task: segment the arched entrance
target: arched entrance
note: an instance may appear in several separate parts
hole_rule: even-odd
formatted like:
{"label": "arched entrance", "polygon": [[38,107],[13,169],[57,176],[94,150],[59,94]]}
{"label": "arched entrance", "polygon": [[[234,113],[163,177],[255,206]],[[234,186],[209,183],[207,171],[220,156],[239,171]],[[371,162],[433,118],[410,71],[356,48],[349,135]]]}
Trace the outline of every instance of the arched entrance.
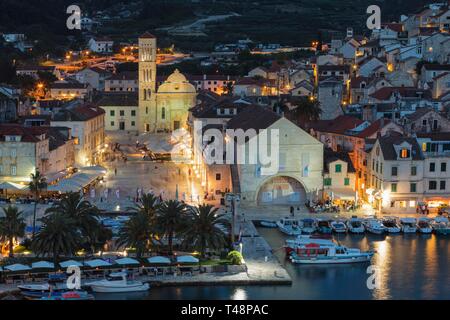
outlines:
{"label": "arched entrance", "polygon": [[257,200],[258,205],[281,205],[304,204],[306,199],[306,191],[302,184],[297,180],[291,177],[283,176],[277,176],[270,179],[263,184],[258,191]]}

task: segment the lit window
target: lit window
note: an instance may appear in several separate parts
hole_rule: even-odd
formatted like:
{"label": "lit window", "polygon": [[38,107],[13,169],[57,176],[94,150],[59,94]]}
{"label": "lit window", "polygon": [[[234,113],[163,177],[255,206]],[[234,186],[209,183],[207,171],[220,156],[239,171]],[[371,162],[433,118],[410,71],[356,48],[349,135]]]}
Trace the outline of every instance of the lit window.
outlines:
{"label": "lit window", "polygon": [[404,149],[401,150],[401,158],[409,158],[409,149],[404,148]]}

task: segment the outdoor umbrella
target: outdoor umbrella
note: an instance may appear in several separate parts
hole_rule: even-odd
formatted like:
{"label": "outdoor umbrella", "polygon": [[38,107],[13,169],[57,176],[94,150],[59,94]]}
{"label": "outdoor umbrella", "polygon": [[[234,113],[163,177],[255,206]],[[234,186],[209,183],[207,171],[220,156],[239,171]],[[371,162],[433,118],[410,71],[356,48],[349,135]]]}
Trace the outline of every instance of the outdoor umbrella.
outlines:
{"label": "outdoor umbrella", "polygon": [[5,270],[14,271],[27,271],[32,269],[29,266],[21,264],[14,264],[12,265],[11,265],[4,267]]}
{"label": "outdoor umbrella", "polygon": [[86,265],[93,268],[101,267],[105,267],[113,265],[112,264],[104,260],[98,259],[93,259],[95,260],[90,260],[85,262],[85,266]]}
{"label": "outdoor umbrella", "polygon": [[122,259],[115,260],[115,264],[116,263],[120,265],[139,265],[140,263],[139,261],[131,258],[120,258]]}
{"label": "outdoor umbrella", "polygon": [[148,262],[152,264],[170,264],[171,262],[171,260],[169,258],[161,256],[155,256],[153,257],[147,258]]}
{"label": "outdoor umbrella", "polygon": [[83,264],[77,261],[73,260],[67,260],[69,261],[65,261],[58,264],[63,268],[66,268],[70,266],[74,266],[81,267],[83,266]]}
{"label": "outdoor umbrella", "polygon": [[180,263],[199,263],[199,259],[198,259],[194,257],[189,255],[184,255],[186,256],[181,256],[177,257],[177,262]]}
{"label": "outdoor umbrella", "polygon": [[27,186],[11,182],[3,182],[1,183],[0,184],[0,189],[6,190],[5,194],[7,197],[7,190],[24,190],[28,188]]}
{"label": "outdoor umbrella", "polygon": [[50,262],[44,261],[38,261],[40,262],[36,262],[32,263],[32,269],[54,269],[54,264]]}

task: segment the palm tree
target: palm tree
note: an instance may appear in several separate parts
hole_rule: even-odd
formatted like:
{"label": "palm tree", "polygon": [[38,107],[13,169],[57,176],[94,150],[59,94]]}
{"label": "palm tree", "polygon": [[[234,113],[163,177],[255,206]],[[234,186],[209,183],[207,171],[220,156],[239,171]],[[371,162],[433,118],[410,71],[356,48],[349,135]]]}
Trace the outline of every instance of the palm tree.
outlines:
{"label": "palm tree", "polygon": [[123,225],[119,233],[119,237],[117,241],[117,245],[121,246],[136,247],[136,254],[137,258],[140,258],[144,252],[149,247],[150,243],[153,238],[154,231],[151,224],[151,219],[149,215],[143,212],[139,212]]}
{"label": "palm tree", "polygon": [[9,205],[9,206],[3,209],[5,216],[0,218],[0,241],[4,242],[8,241],[9,245],[9,257],[13,257],[14,255],[13,251],[14,239],[20,237],[24,236],[26,224],[22,216],[22,212],[19,211],[17,207]]}
{"label": "palm tree", "polygon": [[41,191],[47,188],[46,178],[42,176],[38,170],[37,169],[33,175],[33,173],[29,176],[31,176],[31,180],[29,183],[29,188],[32,193],[33,193],[35,202],[34,207],[33,220],[33,224],[32,237],[33,239],[35,235],[36,215],[37,209],[37,205]]}
{"label": "palm tree", "polygon": [[138,204],[134,207],[128,208],[129,211],[136,213],[143,213],[148,215],[149,217],[154,218],[156,214],[156,211],[158,207],[159,198],[150,193],[143,195]]}
{"label": "palm tree", "polygon": [[204,258],[207,248],[214,249],[223,249],[227,244],[227,230],[228,232],[231,226],[229,220],[225,218],[225,214],[217,214],[218,209],[210,205],[201,205],[198,207],[192,207],[190,211],[190,220],[187,229],[183,232],[184,240],[184,244],[191,246],[196,249],[201,253],[201,257]]}
{"label": "palm tree", "polygon": [[168,237],[169,254],[173,254],[173,238],[176,233],[180,233],[184,231],[187,222],[186,207],[183,203],[175,200],[169,200],[162,203],[157,212],[157,227],[161,234]]}
{"label": "palm tree", "polygon": [[36,235],[32,243],[32,249],[38,256],[52,254],[55,265],[57,264],[60,255],[72,256],[79,247],[81,240],[81,234],[77,229],[74,220],[66,215],[57,212],[53,214],[40,219],[44,225]]}
{"label": "palm tree", "polygon": [[296,103],[297,107],[292,111],[294,117],[297,123],[302,123],[319,120],[322,112],[319,101],[315,99],[311,100],[312,99],[301,99]]}
{"label": "palm tree", "polygon": [[99,212],[98,208],[94,206],[88,201],[84,200],[80,193],[75,192],[71,192],[66,194],[64,198],[57,204],[52,207],[47,209],[45,213],[60,213],[72,219],[81,232],[87,243],[92,247],[97,241],[97,236],[102,226],[97,219]]}

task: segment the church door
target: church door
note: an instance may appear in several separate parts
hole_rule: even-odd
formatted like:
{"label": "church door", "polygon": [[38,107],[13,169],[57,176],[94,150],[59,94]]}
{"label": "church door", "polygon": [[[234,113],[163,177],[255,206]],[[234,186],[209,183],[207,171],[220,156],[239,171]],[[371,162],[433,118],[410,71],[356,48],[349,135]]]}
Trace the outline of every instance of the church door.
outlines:
{"label": "church door", "polygon": [[173,128],[173,130],[177,130],[180,129],[180,121],[174,121]]}

